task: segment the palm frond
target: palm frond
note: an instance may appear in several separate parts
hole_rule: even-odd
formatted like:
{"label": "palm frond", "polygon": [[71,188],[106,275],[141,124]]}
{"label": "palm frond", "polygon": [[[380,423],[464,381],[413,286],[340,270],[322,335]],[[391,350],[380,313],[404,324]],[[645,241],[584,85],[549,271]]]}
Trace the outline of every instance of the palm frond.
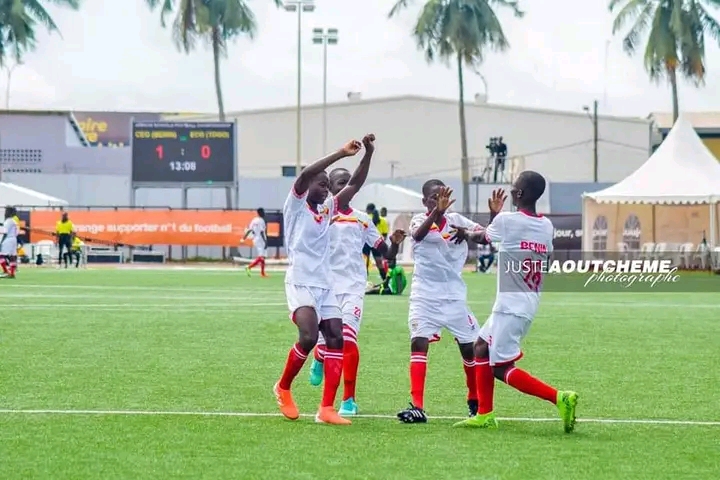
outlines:
{"label": "palm frond", "polygon": [[[622,7],[613,20],[612,29],[612,33],[614,34],[623,29],[627,21],[638,18],[647,7],[647,6],[652,4],[652,1],[644,0],[630,0]],[[619,0],[614,0],[610,5],[611,12],[618,4]]]}
{"label": "palm frond", "polygon": [[653,16],[656,12],[657,8],[655,4],[651,2],[647,2],[636,17],[633,25],[623,39],[623,49],[630,55],[634,54],[638,47],[642,36],[647,32],[648,28],[652,23]]}
{"label": "palm frond", "polygon": [[388,14],[388,18],[392,18],[398,14],[401,11],[407,8],[412,0],[398,0],[393,6]]}

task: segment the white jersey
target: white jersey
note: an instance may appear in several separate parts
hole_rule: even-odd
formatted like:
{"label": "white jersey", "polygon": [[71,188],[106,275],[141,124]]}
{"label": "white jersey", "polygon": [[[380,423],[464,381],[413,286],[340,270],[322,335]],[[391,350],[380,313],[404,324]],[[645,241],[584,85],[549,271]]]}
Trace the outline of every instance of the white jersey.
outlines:
{"label": "white jersey", "polygon": [[0,234],[0,239],[4,238],[6,242],[9,240],[12,241],[17,242],[17,238],[19,234],[19,227],[13,218],[6,218],[3,225],[3,232],[1,236]]}
{"label": "white jersey", "polygon": [[264,237],[266,238],[267,230],[266,223],[264,219],[258,216],[258,217],[253,218],[249,226],[249,230],[252,232],[253,242],[256,247],[262,248],[266,247],[266,243]]}
{"label": "white jersey", "polygon": [[363,297],[367,287],[367,269],[362,254],[362,250],[365,244],[376,249],[384,240],[368,215],[362,212],[350,208],[346,211],[339,211],[333,216],[331,229],[331,248],[330,261],[332,273],[333,289],[337,295],[348,294]]}
{"label": "white jersey", "polygon": [[333,197],[329,196],[324,204],[317,206],[316,212],[311,209],[307,202],[307,192],[301,196],[297,195],[293,187],[286,200],[283,210],[284,232],[288,261],[285,282],[297,286],[314,287],[331,290],[332,281],[329,261],[330,253],[330,224],[336,210],[336,203]]}
{"label": "white jersey", "polygon": [[529,319],[533,319],[538,309],[542,284],[542,275],[553,248],[554,228],[551,221],[545,217],[521,212],[501,212],[486,229],[486,236],[488,240],[499,243],[497,292],[493,312],[509,314]]}
{"label": "white jersey", "polygon": [[[412,241],[412,248],[414,263],[414,271],[412,277],[410,299],[417,298],[428,298],[438,300],[459,300],[466,301],[467,287],[462,277],[462,273],[468,254],[468,246],[466,241],[456,245],[451,239],[452,233],[451,224],[460,227],[473,231],[478,231],[483,228],[460,214],[451,212],[447,213],[439,225],[433,225],[428,234],[421,242]],[[414,233],[426,219],[428,214],[417,214],[411,219],[410,230],[411,238]]]}

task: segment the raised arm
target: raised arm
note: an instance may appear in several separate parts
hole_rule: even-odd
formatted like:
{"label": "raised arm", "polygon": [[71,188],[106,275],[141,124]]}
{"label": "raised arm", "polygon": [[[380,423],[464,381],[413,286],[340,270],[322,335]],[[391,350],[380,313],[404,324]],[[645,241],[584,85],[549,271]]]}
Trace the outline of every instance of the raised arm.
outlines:
{"label": "raised arm", "polygon": [[297,196],[302,197],[307,191],[311,182],[315,176],[343,158],[356,155],[359,151],[361,147],[360,141],[352,140],[340,149],[318,160],[304,168],[297,177],[294,183],[294,190]]}
{"label": "raised arm", "polygon": [[411,231],[412,238],[417,242],[423,241],[434,224],[439,224],[448,209],[455,201],[455,200],[451,198],[453,191],[447,187],[443,187],[438,195],[437,201],[435,207],[421,225]]}
{"label": "raised arm", "polygon": [[336,196],[337,202],[340,208],[346,208],[352,199],[358,192],[365,182],[368,175],[371,161],[375,148],[374,144],[375,138],[375,134],[368,134],[363,138],[362,143],[365,148],[365,153],[359,164],[347,184]]}

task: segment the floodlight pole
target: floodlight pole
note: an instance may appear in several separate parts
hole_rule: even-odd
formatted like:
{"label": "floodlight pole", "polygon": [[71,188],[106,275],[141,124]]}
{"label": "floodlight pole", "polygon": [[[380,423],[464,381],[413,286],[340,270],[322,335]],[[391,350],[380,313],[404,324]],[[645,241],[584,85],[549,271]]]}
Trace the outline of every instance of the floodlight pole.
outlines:
{"label": "floodlight pole", "polygon": [[302,170],[302,12],[313,12],[315,9],[314,0],[291,0],[284,2],[283,8],[289,12],[297,13],[297,90],[296,123],[296,168],[295,173],[297,178]]}
{"label": "floodlight pole", "polygon": [[313,44],[319,45],[323,45],[323,104],[322,108],[323,120],[323,135],[322,139],[323,155],[327,153],[327,93],[328,49],[328,45],[337,45],[338,41],[338,30],[334,28],[322,29],[324,28],[315,28],[313,31]]}

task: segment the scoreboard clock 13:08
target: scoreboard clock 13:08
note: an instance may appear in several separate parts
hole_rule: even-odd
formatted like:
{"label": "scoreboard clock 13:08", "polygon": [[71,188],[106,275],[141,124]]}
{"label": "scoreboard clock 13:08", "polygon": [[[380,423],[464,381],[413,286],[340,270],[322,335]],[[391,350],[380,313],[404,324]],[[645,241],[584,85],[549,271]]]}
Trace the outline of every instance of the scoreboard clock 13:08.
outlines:
{"label": "scoreboard clock 13:08", "polygon": [[235,123],[144,122],[138,122],[132,124],[132,183],[190,184],[233,184],[235,180],[236,163],[235,158]]}

